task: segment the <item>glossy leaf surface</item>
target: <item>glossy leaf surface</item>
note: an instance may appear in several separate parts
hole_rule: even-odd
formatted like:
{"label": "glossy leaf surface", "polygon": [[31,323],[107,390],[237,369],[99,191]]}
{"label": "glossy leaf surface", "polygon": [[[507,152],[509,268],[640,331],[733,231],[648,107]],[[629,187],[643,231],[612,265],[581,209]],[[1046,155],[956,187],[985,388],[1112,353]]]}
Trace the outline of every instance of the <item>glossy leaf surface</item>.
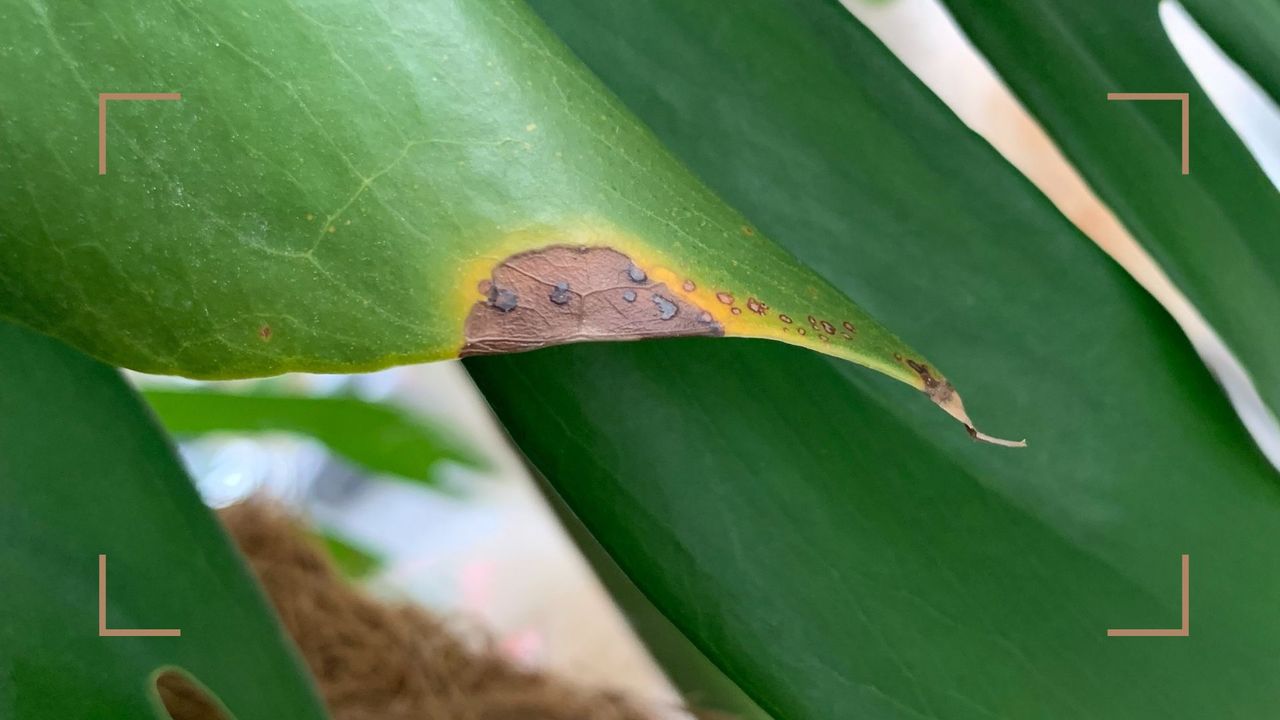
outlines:
{"label": "glossy leaf surface", "polygon": [[[1130,231],[1151,253],[1240,358],[1273,411],[1280,412],[1280,336],[1274,320],[1280,313],[1280,194],[1218,112],[1181,59],[1162,26],[1156,0],[1034,0],[944,0],[964,30]],[[1280,39],[1280,4],[1272,0],[1228,0],[1187,3],[1208,32],[1220,31],[1227,47],[1263,86],[1276,93],[1276,39]],[[1182,123],[1179,101],[1106,101],[1113,92],[1189,93],[1189,175],[1181,174]]]}
{"label": "glossy leaf surface", "polygon": [[[645,0],[623,2],[542,0],[534,5],[578,54],[707,182],[778,241],[912,339],[925,338],[986,415],[1026,418],[1030,449],[1003,454],[936,432],[936,419],[902,402],[898,387],[815,356],[752,341],[673,340],[634,346],[577,346],[466,362],[511,434],[618,562],[664,613],[760,704],[779,718],[1182,718],[1267,716],[1280,696],[1280,627],[1272,600],[1280,591],[1274,546],[1280,539],[1280,487],[1178,329],[1139,287],[953,115],[835,2]],[[1186,638],[1108,638],[1106,629],[1177,627],[1180,553],[1191,554],[1191,635]]]}
{"label": "glossy leaf surface", "polygon": [[[723,334],[774,338],[860,362],[916,387],[968,425],[962,406],[937,370],[816,274],[802,266],[696,180],[589,74],[518,0],[331,2],[316,0],[99,4],[72,2],[7,4],[0,11],[0,107],[0,313],[57,335],[108,362],[150,372],[221,378],[290,371],[360,371],[400,363],[588,340]],[[106,174],[95,143],[101,92],[179,92],[178,101],[106,100]]]}

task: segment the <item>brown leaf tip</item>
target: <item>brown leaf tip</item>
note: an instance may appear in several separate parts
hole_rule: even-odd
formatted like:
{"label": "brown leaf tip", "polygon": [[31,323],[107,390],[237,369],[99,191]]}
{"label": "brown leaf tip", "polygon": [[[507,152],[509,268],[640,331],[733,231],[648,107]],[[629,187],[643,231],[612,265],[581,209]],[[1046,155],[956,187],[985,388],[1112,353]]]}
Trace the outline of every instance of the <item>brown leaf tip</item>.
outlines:
{"label": "brown leaf tip", "polygon": [[962,399],[950,382],[944,379],[940,380],[927,364],[911,359],[895,355],[919,376],[924,386],[923,390],[933,402],[953,417],[963,423],[970,436],[975,440],[1004,447],[1027,447],[1026,440],[1012,441],[988,435],[978,430],[969,417],[964,407]]}

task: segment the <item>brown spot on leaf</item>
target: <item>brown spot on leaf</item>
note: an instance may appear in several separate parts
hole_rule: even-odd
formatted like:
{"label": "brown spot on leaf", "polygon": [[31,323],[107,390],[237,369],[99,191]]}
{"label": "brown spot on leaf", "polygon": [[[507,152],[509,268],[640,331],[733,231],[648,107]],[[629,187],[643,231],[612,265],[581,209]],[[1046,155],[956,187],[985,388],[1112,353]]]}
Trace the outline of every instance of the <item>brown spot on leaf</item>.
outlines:
{"label": "brown spot on leaf", "polygon": [[735,300],[733,295],[729,293],[725,292],[716,292],[716,298],[722,303],[728,305],[733,305]]}
{"label": "brown spot on leaf", "polygon": [[735,306],[731,308],[730,312],[734,315],[740,315],[741,313],[741,309]]}
{"label": "brown spot on leaf", "polygon": [[258,332],[259,337],[265,342],[270,340],[272,336],[272,329],[269,325],[263,324]]}
{"label": "brown spot on leaf", "polygon": [[824,320],[824,321],[819,322],[826,334],[831,335],[835,333],[836,329],[831,323]]}
{"label": "brown spot on leaf", "polygon": [[749,297],[747,304],[748,309],[752,312],[758,315],[765,315],[768,309],[768,305],[758,300],[754,297]]}
{"label": "brown spot on leaf", "polygon": [[843,321],[843,327],[851,333],[856,333],[856,328],[853,324],[848,321]]}
{"label": "brown spot on leaf", "polygon": [[696,290],[696,286],[694,282],[690,280],[685,280],[682,285],[685,292],[693,292]]}
{"label": "brown spot on leaf", "polygon": [[949,381],[940,381],[926,364],[907,358],[905,362],[921,379],[925,387],[924,390],[935,403],[942,405],[946,403],[954,393],[954,388]]}
{"label": "brown spot on leaf", "polygon": [[[512,255],[493,267],[490,280],[480,284],[480,298],[473,304],[464,325],[465,342],[460,351],[461,356],[530,350],[556,344],[601,340],[630,340],[654,337],[723,336],[723,328],[707,311],[669,291],[665,284],[650,281],[647,273],[623,253],[607,247],[553,246]],[[637,303],[637,292],[649,299]]]}
{"label": "brown spot on leaf", "polygon": [[791,324],[793,321],[791,317],[785,314],[781,314],[777,317],[784,323]]}
{"label": "brown spot on leaf", "polygon": [[744,224],[741,228],[742,233],[747,236],[754,236],[755,230],[751,227]]}

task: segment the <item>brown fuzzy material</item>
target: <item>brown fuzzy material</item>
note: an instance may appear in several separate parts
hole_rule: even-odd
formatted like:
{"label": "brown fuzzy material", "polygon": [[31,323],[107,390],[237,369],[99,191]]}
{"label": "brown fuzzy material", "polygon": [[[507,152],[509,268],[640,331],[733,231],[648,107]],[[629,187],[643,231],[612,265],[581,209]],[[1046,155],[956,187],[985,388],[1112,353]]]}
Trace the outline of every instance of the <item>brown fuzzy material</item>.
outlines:
{"label": "brown fuzzy material", "polygon": [[[651,716],[616,694],[588,691],[547,675],[520,670],[489,647],[474,647],[454,636],[441,621],[414,605],[383,603],[367,597],[340,577],[323,554],[285,512],[256,500],[221,510],[221,519],[261,583],[313,675],[333,720],[651,720]],[[199,702],[199,692],[184,686],[179,676],[167,675],[158,683],[173,720],[214,720],[220,718],[215,709]]]}

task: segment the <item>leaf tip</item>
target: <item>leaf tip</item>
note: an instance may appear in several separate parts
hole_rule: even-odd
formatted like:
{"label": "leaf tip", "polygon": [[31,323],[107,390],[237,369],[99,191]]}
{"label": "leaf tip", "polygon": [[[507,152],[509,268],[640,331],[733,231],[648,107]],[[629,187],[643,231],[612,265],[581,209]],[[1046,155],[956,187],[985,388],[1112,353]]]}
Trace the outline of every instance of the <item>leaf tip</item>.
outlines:
{"label": "leaf tip", "polygon": [[1003,447],[1028,447],[1025,439],[1014,441],[989,435],[978,430],[968,415],[961,398],[949,381],[942,380],[931,385],[927,384],[924,390],[933,402],[954,418],[960,421],[965,427],[971,438],[978,441]]}
{"label": "leaf tip", "polygon": [[920,389],[937,405],[954,418],[963,424],[971,437],[975,440],[1004,447],[1027,447],[1026,439],[1016,441],[1008,440],[988,435],[978,430],[968,415],[960,396],[951,382],[940,376],[924,362],[896,356],[904,362],[918,377],[921,383]]}

